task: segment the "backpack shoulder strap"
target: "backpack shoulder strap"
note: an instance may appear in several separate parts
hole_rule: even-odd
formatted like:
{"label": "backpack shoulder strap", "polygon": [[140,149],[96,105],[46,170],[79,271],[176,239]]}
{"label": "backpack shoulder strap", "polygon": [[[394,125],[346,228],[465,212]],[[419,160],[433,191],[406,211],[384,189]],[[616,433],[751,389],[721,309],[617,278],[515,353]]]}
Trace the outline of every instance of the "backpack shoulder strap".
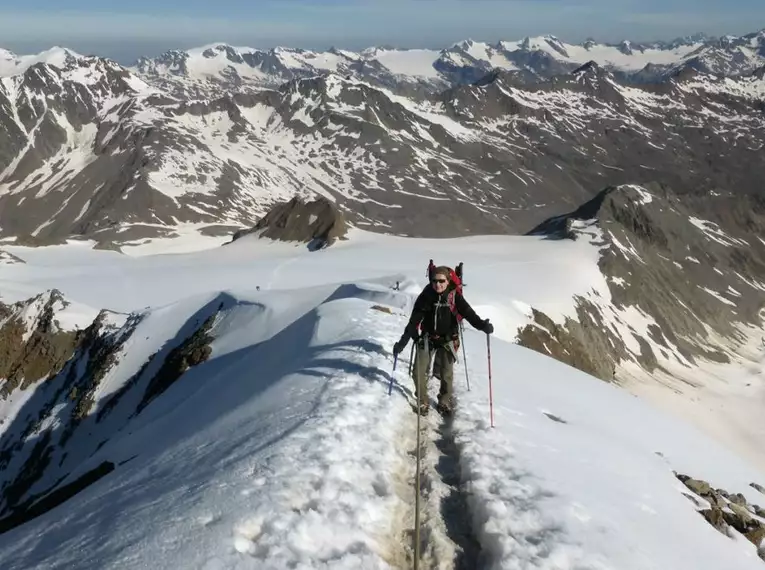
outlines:
{"label": "backpack shoulder strap", "polygon": [[452,289],[449,293],[447,297],[447,302],[452,313],[456,316],[458,321],[462,321],[462,315],[458,314],[456,307],[456,293],[457,293],[456,289]]}

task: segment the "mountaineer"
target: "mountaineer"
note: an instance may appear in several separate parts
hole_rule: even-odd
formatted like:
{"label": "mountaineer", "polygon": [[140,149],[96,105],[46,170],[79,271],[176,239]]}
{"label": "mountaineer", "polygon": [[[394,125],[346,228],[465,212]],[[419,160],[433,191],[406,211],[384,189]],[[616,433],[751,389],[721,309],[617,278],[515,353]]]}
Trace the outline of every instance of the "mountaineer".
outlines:
{"label": "mountaineer", "polygon": [[393,351],[395,355],[401,353],[411,338],[416,343],[416,354],[413,367],[415,388],[419,406],[418,410],[420,414],[427,414],[429,408],[427,388],[429,361],[433,357],[433,375],[439,378],[440,382],[437,410],[445,414],[451,413],[453,406],[453,370],[459,347],[459,323],[463,317],[476,329],[491,335],[495,329],[488,319],[484,320],[479,317],[462,295],[459,279],[450,267],[441,266],[434,269],[431,275],[430,283],[420,294],[415,302],[409,321],[401,338],[394,346]]}

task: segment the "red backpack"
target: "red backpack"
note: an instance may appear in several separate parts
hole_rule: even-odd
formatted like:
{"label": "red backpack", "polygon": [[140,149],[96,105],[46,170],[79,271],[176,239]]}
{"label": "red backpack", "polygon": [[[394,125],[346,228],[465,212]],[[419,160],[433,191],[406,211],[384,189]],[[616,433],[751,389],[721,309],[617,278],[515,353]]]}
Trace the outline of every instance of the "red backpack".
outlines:
{"label": "red backpack", "polygon": [[456,307],[455,296],[456,292],[462,295],[463,289],[461,280],[454,269],[450,269],[450,280],[456,286],[448,293],[447,301],[452,312],[456,317],[458,322],[462,322],[463,316],[458,313]]}

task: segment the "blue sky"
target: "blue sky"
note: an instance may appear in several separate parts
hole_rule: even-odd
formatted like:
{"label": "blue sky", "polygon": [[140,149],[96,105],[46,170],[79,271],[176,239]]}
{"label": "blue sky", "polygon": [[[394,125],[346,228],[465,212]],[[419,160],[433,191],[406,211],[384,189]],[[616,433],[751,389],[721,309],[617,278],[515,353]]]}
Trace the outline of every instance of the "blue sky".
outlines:
{"label": "blue sky", "polygon": [[589,36],[605,41],[667,39],[700,31],[712,34],[737,34],[765,29],[765,0],[356,0],[135,0],[109,5],[101,0],[3,0],[0,10],[0,46],[24,54],[60,44],[85,53],[96,53],[129,62],[139,55],[153,55],[170,48],[186,48],[216,41],[262,48],[284,45],[322,50],[333,45],[350,49],[386,44],[408,47],[441,47],[466,38],[491,41],[550,33],[569,41],[580,41]]}

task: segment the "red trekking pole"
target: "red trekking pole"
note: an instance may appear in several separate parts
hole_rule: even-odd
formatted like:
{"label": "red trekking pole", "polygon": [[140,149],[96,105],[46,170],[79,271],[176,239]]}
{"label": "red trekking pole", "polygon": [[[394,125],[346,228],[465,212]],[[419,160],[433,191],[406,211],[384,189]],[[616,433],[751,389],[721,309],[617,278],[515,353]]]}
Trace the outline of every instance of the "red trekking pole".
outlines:
{"label": "red trekking pole", "polygon": [[491,362],[490,339],[490,335],[486,333],[487,347],[488,368],[489,388],[490,416],[491,427],[494,428],[493,403],[492,378],[491,371]]}

